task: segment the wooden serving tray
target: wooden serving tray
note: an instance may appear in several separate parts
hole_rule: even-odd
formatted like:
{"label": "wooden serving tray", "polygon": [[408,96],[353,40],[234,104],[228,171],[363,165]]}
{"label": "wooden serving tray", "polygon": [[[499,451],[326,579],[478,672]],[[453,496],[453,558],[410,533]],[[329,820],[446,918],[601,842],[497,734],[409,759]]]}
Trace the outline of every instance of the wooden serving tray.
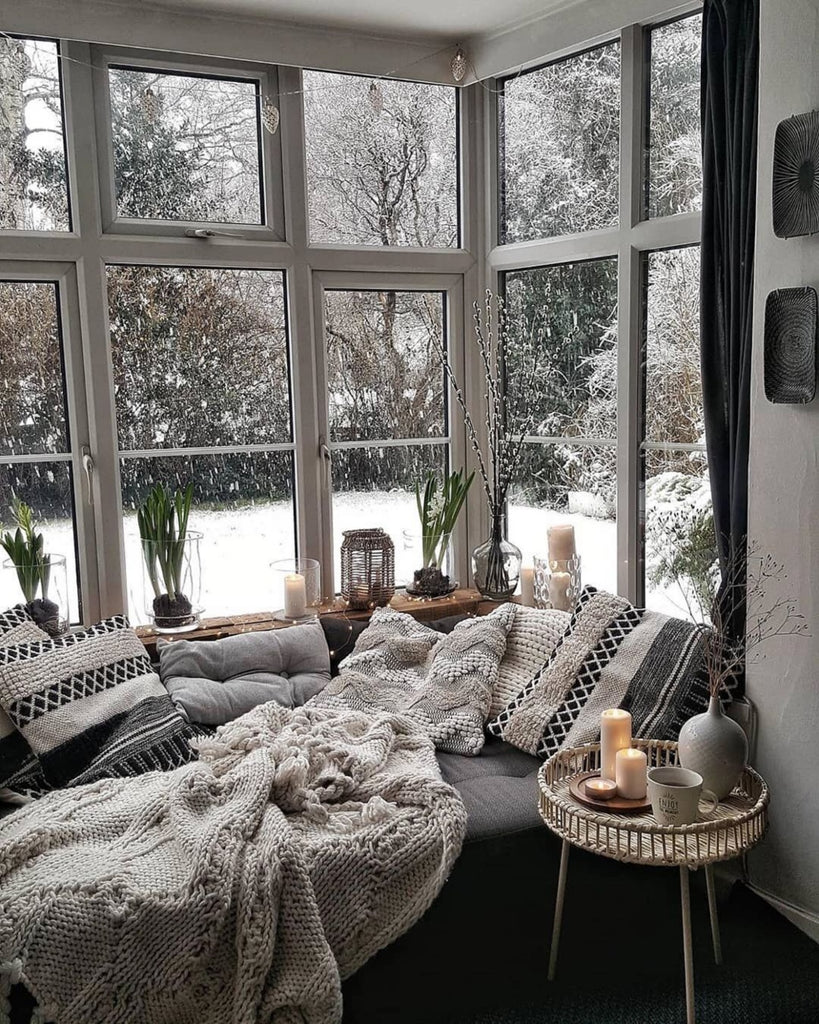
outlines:
{"label": "wooden serving tray", "polygon": [[640,813],[651,809],[651,804],[647,796],[640,800],[631,800],[616,796],[606,800],[593,797],[586,793],[585,787],[586,780],[600,776],[600,771],[582,773],[576,776],[570,781],[569,790],[572,797],[581,804],[592,809],[606,813]]}

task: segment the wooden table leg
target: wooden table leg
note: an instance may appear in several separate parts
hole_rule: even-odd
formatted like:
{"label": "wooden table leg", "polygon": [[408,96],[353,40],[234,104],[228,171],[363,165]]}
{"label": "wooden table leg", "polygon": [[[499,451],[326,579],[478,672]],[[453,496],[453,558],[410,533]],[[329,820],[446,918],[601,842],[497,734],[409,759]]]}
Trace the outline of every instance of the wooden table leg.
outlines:
{"label": "wooden table leg", "polygon": [[705,872],[709,912],[715,963],[720,966],[723,961],[722,956],[721,941],[717,909],[713,871],[713,867],[710,863],[704,867]]}
{"label": "wooden table leg", "polygon": [[556,900],[548,971],[548,981],[553,981],[555,977],[565,895],[570,844],[567,839],[563,839]]}
{"label": "wooden table leg", "polygon": [[694,985],[691,920],[690,903],[689,869],[684,863],[680,868],[681,900],[685,981],[686,1009],[686,1024],[695,1024]]}

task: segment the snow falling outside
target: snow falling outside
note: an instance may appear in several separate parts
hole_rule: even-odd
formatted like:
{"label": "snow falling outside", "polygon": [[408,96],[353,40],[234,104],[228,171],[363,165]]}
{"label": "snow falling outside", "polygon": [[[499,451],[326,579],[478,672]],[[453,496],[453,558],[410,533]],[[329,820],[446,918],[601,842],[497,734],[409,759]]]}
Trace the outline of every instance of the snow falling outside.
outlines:
{"label": "snow falling outside", "polygon": [[[276,609],[281,603],[270,562],[293,557],[294,541],[293,511],[291,502],[274,502],[236,509],[200,510],[192,514],[192,528],[202,532],[202,606],[205,617]],[[583,583],[617,592],[616,525],[612,520],[515,504],[509,512],[509,538],[521,548],[524,565],[531,565],[534,555],[546,552],[548,527],[556,523],[572,523],[575,530]],[[343,530],[380,526],[388,530],[396,546],[396,583],[405,584],[417,566],[404,548],[403,531],[418,531],[414,493],[394,492],[349,492],[336,495],[333,502],[335,571],[339,580],[339,554]],[[135,514],[124,517],[129,614],[134,624],[147,622],[141,554]],[[69,585],[76,577],[71,521],[62,519],[42,523],[48,549],[66,555]],[[647,602],[652,609],[675,615],[686,615],[686,607],[678,586],[653,590]],[[20,599],[12,573],[2,572],[0,602],[5,608]],[[76,589],[69,586],[72,620],[77,621]]]}
{"label": "snow falling outside", "polygon": [[[291,386],[283,275],[277,270],[151,266],[108,267],[109,329],[119,448],[141,456],[122,459],[125,553],[130,612],[136,622],[147,620],[135,510],[155,483],[197,487],[190,527],[203,532],[201,606],[210,616],[276,608],[271,561],[294,556],[291,451],[220,454],[245,446],[292,444]],[[509,406],[537,323],[545,327],[530,444],[523,451],[509,510],[509,537],[523,552],[524,564],[546,549],[549,524],[574,524],[584,583],[617,589],[616,469],[617,367],[619,347],[638,340],[617,338],[617,264],[607,259],[510,271],[505,276],[506,299],[521,326],[506,371]],[[402,532],[417,531],[414,487],[445,467],[446,437],[459,427],[454,402],[447,411],[438,354],[442,345],[471,345],[473,337],[449,337],[443,292],[371,289],[325,292],[325,365],[331,441],[345,444],[332,455],[335,580],[344,529],[381,526],[394,538],[399,586],[418,568],[404,550]],[[306,178],[311,242],[447,248],[459,242],[456,89],[409,82],[381,82],[377,105],[366,77],[305,72]],[[120,216],[236,224],[260,221],[259,126],[255,91],[246,84],[167,72],[112,68],[108,83],[114,155],[111,184]],[[698,348],[699,250],[690,246],[647,255],[644,424],[646,493],[645,538],[650,607],[688,616],[702,607],[716,559],[707,484]],[[604,45],[509,81],[504,96],[502,236],[507,243],[593,230],[616,222],[621,67],[618,46]],[[0,467],[0,521],[5,527],[12,491],[34,508],[49,551],[66,555],[70,581],[77,581],[68,464],[48,461],[70,453],[62,374],[64,354],[54,285],[4,281],[0,287],[0,336],[18,341],[0,349],[0,450],[13,465]],[[15,145],[0,154],[0,229],[65,230],[69,225],[58,54],[54,43],[0,38],[0,114]],[[699,23],[694,16],[652,30],[647,194],[650,217],[700,208]],[[20,599],[12,572],[0,572],[0,593],[7,604]],[[76,584],[71,582],[71,618],[78,622]],[[174,457],[162,449],[217,452]],[[577,110],[584,111],[584,132],[577,133]],[[35,458],[26,465],[12,463],[17,455]],[[387,448],[379,441],[410,440]]]}

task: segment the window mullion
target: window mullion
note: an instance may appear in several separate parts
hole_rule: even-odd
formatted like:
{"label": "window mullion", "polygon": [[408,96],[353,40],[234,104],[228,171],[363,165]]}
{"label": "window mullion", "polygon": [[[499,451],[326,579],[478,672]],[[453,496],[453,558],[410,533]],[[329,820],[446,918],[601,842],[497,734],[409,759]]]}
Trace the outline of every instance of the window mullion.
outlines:
{"label": "window mullion", "polygon": [[297,543],[299,556],[318,558],[321,568],[323,597],[334,595],[330,509],[329,468],[322,453],[322,437],[326,438],[326,412],[319,397],[324,394],[323,335],[320,304],[314,294],[315,279],[306,257],[307,243],[307,209],[305,175],[304,125],[300,70],[291,68],[279,68],[279,81],[283,166],[285,235],[294,255],[293,269],[287,274],[289,339],[291,358],[293,409]]}
{"label": "window mullion", "polygon": [[640,601],[642,586],[639,516],[640,470],[639,452],[641,421],[640,402],[640,380],[642,333],[640,254],[632,244],[631,233],[642,217],[642,177],[644,68],[642,27],[633,25],[623,30],[621,43],[620,201],[619,205],[620,239],[618,255],[618,336],[617,399],[618,413],[617,494],[618,592],[632,601]]}
{"label": "window mullion", "polygon": [[79,313],[88,414],[88,440],[94,464],[93,493],[95,533],[81,538],[88,570],[86,616],[120,614],[127,606],[124,551],[117,451],[117,430],[113,391],[113,377],[108,340],[107,287],[101,253],[100,191],[94,122],[88,115],[94,105],[90,46],[78,43],[66,43],[64,51],[71,59],[63,63],[70,188],[72,195],[73,222],[80,237],[78,268]]}

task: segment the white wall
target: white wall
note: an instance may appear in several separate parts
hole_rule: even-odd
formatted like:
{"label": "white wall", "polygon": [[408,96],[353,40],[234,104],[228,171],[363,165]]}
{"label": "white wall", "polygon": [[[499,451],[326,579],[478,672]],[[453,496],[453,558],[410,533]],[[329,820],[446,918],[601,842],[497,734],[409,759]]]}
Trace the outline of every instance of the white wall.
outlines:
{"label": "white wall", "polygon": [[819,0],[762,0],[758,189],[751,444],[750,508],[749,536],[786,565],[790,577],[779,586],[780,595],[795,597],[814,634],[810,639],[778,639],[767,646],[767,657],[749,670],[748,693],[760,712],[756,763],[772,789],[771,833],[750,858],[751,882],[797,912],[789,915],[819,939],[819,624],[819,399],[805,407],[768,404],[763,393],[763,339],[765,298],[773,288],[809,285],[819,290],[819,237],[787,240],[775,238],[772,228],[771,177],[774,132],[778,121],[793,114],[819,108]]}

